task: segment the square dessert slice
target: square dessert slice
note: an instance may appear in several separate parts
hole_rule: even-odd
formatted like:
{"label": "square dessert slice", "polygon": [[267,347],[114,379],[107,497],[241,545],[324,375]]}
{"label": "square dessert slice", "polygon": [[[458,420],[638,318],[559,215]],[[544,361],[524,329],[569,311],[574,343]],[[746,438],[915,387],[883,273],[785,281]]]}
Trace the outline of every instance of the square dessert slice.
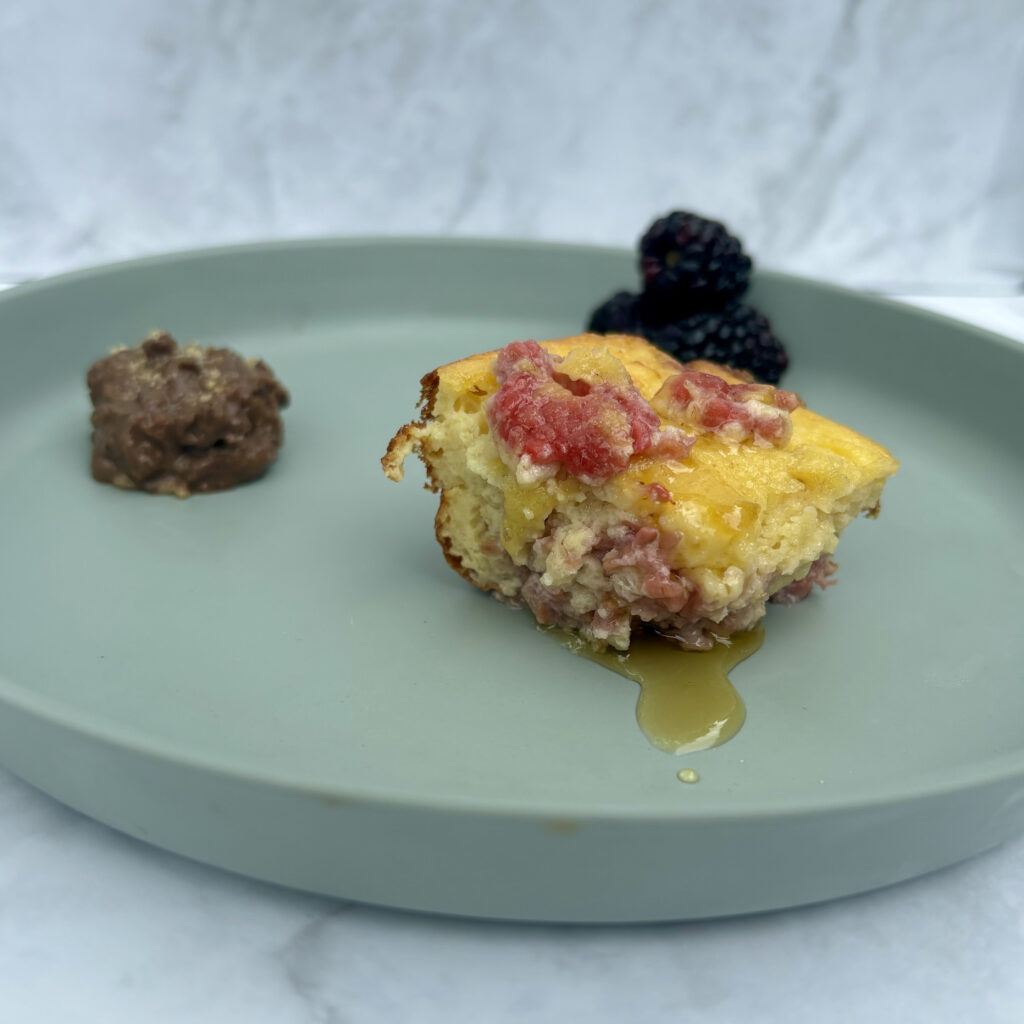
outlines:
{"label": "square dessert slice", "polygon": [[423,419],[399,429],[381,463],[390,479],[402,479],[404,458],[416,449],[426,465],[430,488],[441,493],[435,532],[450,565],[471,583],[512,603],[526,603],[540,622],[571,628],[596,645],[627,649],[634,629],[651,628],[687,648],[702,649],[759,621],[769,599],[795,602],[836,569],[830,559],[843,529],[859,513],[876,513],[883,485],[898,465],[884,447],[808,410],[794,393],[744,380],[711,363],[682,364],[637,337],[586,335],[541,343],[519,342],[438,368],[422,380]]}

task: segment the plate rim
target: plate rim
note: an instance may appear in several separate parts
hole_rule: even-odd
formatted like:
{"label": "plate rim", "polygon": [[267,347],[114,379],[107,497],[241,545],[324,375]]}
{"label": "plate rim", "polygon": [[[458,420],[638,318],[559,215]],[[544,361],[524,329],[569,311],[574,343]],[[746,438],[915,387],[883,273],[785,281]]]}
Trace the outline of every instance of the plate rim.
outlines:
{"label": "plate rim", "polygon": [[[817,797],[795,800],[730,801],[728,805],[694,808],[681,804],[671,810],[612,803],[595,810],[571,803],[523,801],[455,794],[422,798],[397,790],[371,790],[311,782],[295,776],[243,767],[229,760],[198,753],[108,722],[93,713],[68,709],[67,705],[0,674],[0,712],[4,705],[58,728],[121,751],[224,778],[313,797],[432,813],[483,814],[505,819],[543,818],[612,824],[642,821],[676,825],[707,822],[762,821],[837,813],[854,813],[915,803],[923,799],[949,797],[1006,783],[1024,783],[1024,747],[979,761],[943,780],[928,774],[913,777],[909,785],[888,789],[880,796]],[[0,308],[32,296],[140,269],[155,269],[177,263],[299,251],[400,247],[561,252],[567,254],[633,257],[626,247],[512,237],[409,235],[343,235],[244,242],[181,249],[97,264],[26,282],[0,292]],[[754,278],[781,280],[895,311],[914,318],[945,323],[976,337],[980,342],[1002,346],[1024,361],[1024,344],[1007,335],[953,317],[881,295],[811,277],[759,267]]]}
{"label": "plate rim", "polygon": [[[323,250],[397,246],[456,248],[470,247],[515,250],[543,250],[634,257],[633,249],[619,245],[528,238],[524,236],[480,235],[438,235],[426,234],[393,234],[315,235],[278,239],[251,240],[206,246],[187,247],[97,263],[16,283],[0,292],[0,304],[60,285],[79,283],[116,273],[177,262],[251,254],[319,249]],[[1024,347],[1024,343],[1005,334],[944,313],[911,304],[882,293],[858,288],[831,280],[780,270],[768,264],[761,264],[753,270],[753,284],[760,278],[792,282],[890,309],[904,311],[922,319],[951,324],[998,343],[1012,351]]]}

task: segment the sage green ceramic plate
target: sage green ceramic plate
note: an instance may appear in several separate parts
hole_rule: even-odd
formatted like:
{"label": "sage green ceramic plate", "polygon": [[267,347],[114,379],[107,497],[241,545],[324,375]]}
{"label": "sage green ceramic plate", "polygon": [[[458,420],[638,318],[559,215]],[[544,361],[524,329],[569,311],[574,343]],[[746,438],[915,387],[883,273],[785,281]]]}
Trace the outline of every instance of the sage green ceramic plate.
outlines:
{"label": "sage green ceramic plate", "polygon": [[[840,547],[840,586],[797,607],[771,609],[764,648],[732,674],[748,705],[748,723],[731,743],[679,759],[650,748],[634,721],[635,685],[561,649],[520,614],[476,593],[447,568],[431,533],[435,503],[415,466],[402,487],[385,480],[378,461],[394,429],[411,417],[421,374],[439,363],[520,338],[576,334],[592,304],[635,279],[626,251],[494,242],[389,240],[264,245],[176,255],[80,273],[11,291],[0,303],[0,761],[57,799],[144,840],[249,875],[358,900],[461,914],[568,921],[634,921],[732,914],[825,899],[903,879],[969,856],[1024,829],[1024,447],[1021,442],[1024,349],[1005,339],[880,300],[781,275],[762,274],[754,291],[793,350],[788,382],[818,409],[889,445],[904,465],[887,489],[881,519],[853,523]],[[293,393],[283,458],[263,480],[232,492],[183,501],[123,492],[91,481],[84,371],[94,357],[156,329],[266,357]],[[676,780],[682,767],[698,769],[699,785]]]}

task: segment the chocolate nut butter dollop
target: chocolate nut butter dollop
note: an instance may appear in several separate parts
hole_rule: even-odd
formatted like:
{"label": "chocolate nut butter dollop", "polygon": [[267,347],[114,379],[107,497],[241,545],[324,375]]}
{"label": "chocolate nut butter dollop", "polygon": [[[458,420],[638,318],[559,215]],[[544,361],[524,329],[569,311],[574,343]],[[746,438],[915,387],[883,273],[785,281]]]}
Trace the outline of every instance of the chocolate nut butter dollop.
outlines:
{"label": "chocolate nut butter dollop", "polygon": [[230,488],[260,476],[275,459],[284,437],[280,411],[290,402],[288,393],[263,361],[246,359],[227,348],[203,348],[193,343],[180,347],[170,334],[157,330],[136,347],[119,349],[94,363],[88,371],[87,382],[92,402],[92,474],[96,480],[124,488],[182,497]]}

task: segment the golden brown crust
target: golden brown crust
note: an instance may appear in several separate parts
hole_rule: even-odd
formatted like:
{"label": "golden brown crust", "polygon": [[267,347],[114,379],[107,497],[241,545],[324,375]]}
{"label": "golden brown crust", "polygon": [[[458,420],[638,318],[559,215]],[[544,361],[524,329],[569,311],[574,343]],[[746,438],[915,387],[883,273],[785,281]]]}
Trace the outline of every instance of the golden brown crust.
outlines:
{"label": "golden brown crust", "polygon": [[[432,418],[439,384],[438,370],[432,370],[421,379],[421,393],[417,404],[422,414],[420,419],[409,423],[400,428],[389,442],[386,453],[381,459],[382,468],[389,478],[397,482],[402,480],[404,475],[403,464],[406,457],[420,445],[420,434]],[[431,470],[429,463],[425,461],[428,479],[427,489],[437,492],[439,488]]]}
{"label": "golden brown crust", "polygon": [[434,369],[424,375],[420,380],[421,390],[420,397],[416,406],[421,409],[422,415],[421,423],[424,424],[433,418],[434,408],[439,385],[439,377],[438,370]]}
{"label": "golden brown crust", "polygon": [[[488,591],[498,589],[493,585],[483,585],[471,575],[464,566],[460,557],[454,553],[450,534],[446,532],[448,504],[448,492],[441,488],[439,506],[435,519],[435,535],[449,566],[466,581],[484,591]],[[433,489],[438,491],[436,484]]]}
{"label": "golden brown crust", "polygon": [[381,459],[381,465],[386,475],[393,480],[400,481],[404,475],[402,468],[402,464],[406,456],[415,446],[417,442],[417,432],[424,424],[417,422],[412,422],[401,427],[391,439],[385,454]]}
{"label": "golden brown crust", "polygon": [[[402,463],[411,450],[420,446],[420,433],[434,417],[434,411],[439,385],[439,375],[436,369],[424,375],[420,382],[421,392],[417,405],[421,411],[421,419],[402,426],[391,440],[386,453],[381,462],[385,472],[391,479],[402,480]],[[461,558],[454,553],[451,538],[446,531],[449,500],[447,492],[441,488],[429,460],[423,459],[427,478],[426,489],[440,493],[440,502],[435,518],[435,534],[447,562],[451,568],[473,586],[480,586],[463,566]]]}

